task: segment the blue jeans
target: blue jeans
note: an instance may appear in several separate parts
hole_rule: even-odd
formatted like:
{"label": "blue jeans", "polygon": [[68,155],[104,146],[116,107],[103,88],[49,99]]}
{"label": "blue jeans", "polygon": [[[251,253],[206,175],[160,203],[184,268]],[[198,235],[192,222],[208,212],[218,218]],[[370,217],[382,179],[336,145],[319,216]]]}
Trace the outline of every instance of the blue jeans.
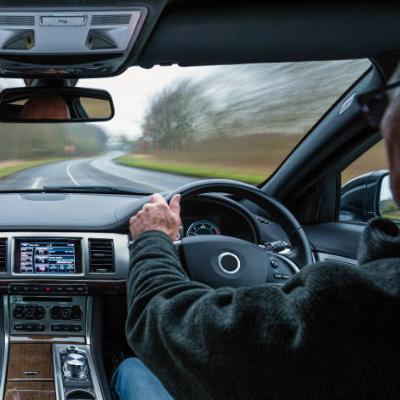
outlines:
{"label": "blue jeans", "polygon": [[117,368],[112,379],[111,387],[120,400],[174,400],[159,380],[145,365],[142,361],[137,358],[127,358]]}

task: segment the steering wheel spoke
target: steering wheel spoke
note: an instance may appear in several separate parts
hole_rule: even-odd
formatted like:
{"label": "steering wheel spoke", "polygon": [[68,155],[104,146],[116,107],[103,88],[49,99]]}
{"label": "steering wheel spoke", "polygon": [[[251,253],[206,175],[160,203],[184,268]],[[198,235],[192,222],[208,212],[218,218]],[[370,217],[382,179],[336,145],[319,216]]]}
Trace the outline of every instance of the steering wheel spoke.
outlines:
{"label": "steering wheel spoke", "polygon": [[177,243],[182,263],[191,279],[202,282],[213,287],[219,287],[228,286],[232,287],[249,286],[253,286],[267,282],[270,268],[269,254],[265,250],[254,244],[244,240],[222,235],[218,236],[206,235],[188,237],[183,239]]}

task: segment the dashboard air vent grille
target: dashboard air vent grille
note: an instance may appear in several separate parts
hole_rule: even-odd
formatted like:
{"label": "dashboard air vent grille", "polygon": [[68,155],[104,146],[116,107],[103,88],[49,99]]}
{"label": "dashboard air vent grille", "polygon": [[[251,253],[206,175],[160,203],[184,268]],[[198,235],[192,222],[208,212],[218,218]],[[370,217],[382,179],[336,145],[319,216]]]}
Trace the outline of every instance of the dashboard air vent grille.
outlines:
{"label": "dashboard air vent grille", "polygon": [[7,239],[5,238],[1,238],[0,241],[0,272],[7,272]]}
{"label": "dashboard air vent grille", "polygon": [[131,14],[121,14],[117,15],[93,15],[91,22],[91,25],[126,25],[130,23],[131,18]]}
{"label": "dashboard air vent grille", "polygon": [[112,239],[89,239],[89,268],[90,272],[101,273],[111,273],[115,271],[114,258],[114,248]]}
{"label": "dashboard air vent grille", "polygon": [[33,14],[32,16],[14,15],[0,15],[0,25],[21,26],[32,26],[35,24],[35,20]]}

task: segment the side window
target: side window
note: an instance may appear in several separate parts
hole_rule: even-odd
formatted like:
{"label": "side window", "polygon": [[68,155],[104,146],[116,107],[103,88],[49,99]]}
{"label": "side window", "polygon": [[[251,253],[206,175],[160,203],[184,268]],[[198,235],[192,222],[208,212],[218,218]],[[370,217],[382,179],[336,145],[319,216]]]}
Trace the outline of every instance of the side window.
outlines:
{"label": "side window", "polygon": [[386,211],[388,207],[392,209],[397,207],[392,200],[389,181],[387,174],[388,165],[384,141],[381,140],[346,168],[342,173],[341,177],[342,181],[341,204],[339,219],[341,221],[365,222],[374,217],[380,215],[389,216]]}

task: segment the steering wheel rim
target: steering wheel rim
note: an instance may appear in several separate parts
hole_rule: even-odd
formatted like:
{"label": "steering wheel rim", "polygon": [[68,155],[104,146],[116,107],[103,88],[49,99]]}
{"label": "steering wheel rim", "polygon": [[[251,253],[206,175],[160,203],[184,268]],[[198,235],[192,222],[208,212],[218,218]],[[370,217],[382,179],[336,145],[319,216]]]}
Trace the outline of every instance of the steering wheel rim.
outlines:
{"label": "steering wheel rim", "polygon": [[274,220],[281,226],[287,235],[292,247],[292,251],[287,257],[293,261],[300,269],[305,266],[313,262],[313,258],[310,244],[302,227],[293,214],[282,204],[256,187],[239,181],[218,179],[210,179],[208,180],[195,181],[180,187],[168,194],[165,198],[168,202],[175,194],[179,194],[185,199],[210,192],[217,193],[226,193],[238,196],[249,200],[266,210],[268,214],[273,216]]}

